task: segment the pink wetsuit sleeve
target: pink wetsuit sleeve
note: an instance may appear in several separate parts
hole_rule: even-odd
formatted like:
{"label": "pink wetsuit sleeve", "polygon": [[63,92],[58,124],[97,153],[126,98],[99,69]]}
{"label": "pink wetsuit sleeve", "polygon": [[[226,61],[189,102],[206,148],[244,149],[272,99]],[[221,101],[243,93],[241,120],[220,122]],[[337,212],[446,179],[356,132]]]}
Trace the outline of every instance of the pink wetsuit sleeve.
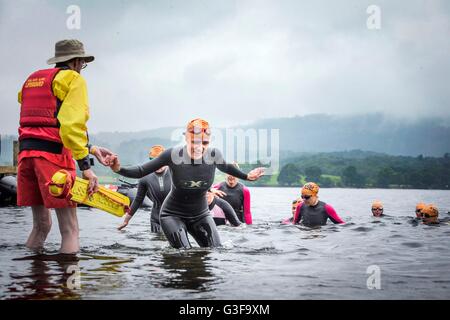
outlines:
{"label": "pink wetsuit sleeve", "polygon": [[221,185],[221,183],[217,183],[217,184],[212,185],[212,188],[219,189]]}
{"label": "pink wetsuit sleeve", "polygon": [[246,224],[252,224],[252,218],[251,209],[250,192],[248,188],[244,186],[243,190],[244,202],[243,206],[244,212],[244,219]]}
{"label": "pink wetsuit sleeve", "polygon": [[301,218],[300,211],[300,209],[303,204],[303,202],[302,202],[298,204],[295,212],[293,222],[291,223],[295,224],[299,223],[299,222]]}
{"label": "pink wetsuit sleeve", "polygon": [[327,204],[325,206],[326,211],[328,215],[332,221],[332,222],[336,224],[340,224],[345,223],[339,216],[336,212],[333,207]]}

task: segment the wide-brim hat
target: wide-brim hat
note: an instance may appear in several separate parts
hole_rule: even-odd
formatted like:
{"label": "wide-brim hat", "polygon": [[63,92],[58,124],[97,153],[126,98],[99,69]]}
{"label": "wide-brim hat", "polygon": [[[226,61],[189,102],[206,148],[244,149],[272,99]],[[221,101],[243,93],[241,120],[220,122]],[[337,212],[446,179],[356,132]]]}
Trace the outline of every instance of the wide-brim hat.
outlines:
{"label": "wide-brim hat", "polygon": [[66,40],[58,41],[55,45],[55,56],[47,60],[47,64],[52,65],[50,64],[55,64],[68,61],[75,58],[82,58],[88,63],[94,61],[95,57],[91,55],[86,54],[84,48],[83,43],[78,40],[74,39]]}

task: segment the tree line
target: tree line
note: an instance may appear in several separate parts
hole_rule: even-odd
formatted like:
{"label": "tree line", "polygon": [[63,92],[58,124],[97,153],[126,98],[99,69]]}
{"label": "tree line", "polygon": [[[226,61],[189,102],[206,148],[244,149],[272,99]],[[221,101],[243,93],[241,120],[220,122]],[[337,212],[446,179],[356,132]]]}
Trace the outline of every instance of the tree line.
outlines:
{"label": "tree line", "polygon": [[338,153],[325,153],[303,156],[296,159],[290,159],[282,166],[277,178],[278,186],[298,186],[307,181],[313,181],[324,187],[382,188],[407,188],[430,189],[449,189],[450,183],[450,154],[446,153],[441,157],[425,157],[421,155],[416,157],[394,156],[368,153],[365,157],[361,151],[353,158],[350,153],[342,152]]}

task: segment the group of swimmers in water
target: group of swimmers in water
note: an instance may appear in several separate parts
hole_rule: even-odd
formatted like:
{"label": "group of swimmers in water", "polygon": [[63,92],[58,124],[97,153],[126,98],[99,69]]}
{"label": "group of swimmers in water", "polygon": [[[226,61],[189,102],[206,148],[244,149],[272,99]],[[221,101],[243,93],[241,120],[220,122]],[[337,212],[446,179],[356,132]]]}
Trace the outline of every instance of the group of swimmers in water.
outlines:
{"label": "group of swimmers in water", "polygon": [[[140,179],[137,196],[119,229],[123,229],[129,222],[146,194],[153,202],[151,217],[151,229],[155,232],[163,232],[172,247],[177,248],[191,248],[188,236],[189,233],[201,247],[219,247],[221,243],[216,224],[224,224],[226,220],[235,225],[239,225],[243,222],[251,224],[250,202],[248,190],[232,178],[254,181],[260,178],[264,173],[264,168],[256,168],[247,173],[242,172],[235,164],[226,163],[220,150],[216,148],[209,148],[211,134],[209,123],[202,119],[197,118],[188,123],[185,133],[186,145],[165,149],[161,146],[154,146],[150,152],[150,161],[140,166],[128,167],[121,167],[118,155],[109,155],[106,161],[114,172],[126,177]],[[228,175],[230,183],[213,187],[216,168]],[[242,196],[241,200],[234,199]],[[215,195],[225,197],[221,199]],[[215,213],[213,217],[210,212]]]}
{"label": "group of swimmers in water", "polygon": [[[221,151],[215,148],[209,148],[210,130],[208,122],[202,119],[194,119],[188,123],[185,134],[186,145],[167,149],[160,145],[153,146],[149,153],[149,162],[139,166],[123,168],[116,154],[107,159],[113,171],[125,177],[140,178],[137,193],[129,211],[118,229],[122,230],[127,226],[147,195],[153,204],[150,217],[151,232],[163,233],[173,248],[190,248],[189,233],[201,247],[216,247],[221,245],[220,239],[216,226],[228,224],[236,227],[243,223],[252,225],[252,216],[250,208],[250,192],[238,179],[254,181],[260,178],[264,173],[264,168],[256,168],[245,175],[236,163],[228,164],[224,161]],[[292,216],[281,221],[282,224],[300,224],[310,227],[323,226],[330,220],[337,225],[345,223],[332,206],[318,199],[319,187],[315,182],[308,182],[301,189],[301,197],[292,201]],[[416,208],[416,219],[428,225],[440,223],[438,210],[435,205],[419,203]],[[372,203],[372,213],[374,217],[385,217],[382,201],[377,200]],[[224,182],[213,185],[216,167],[227,174]]]}
{"label": "group of swimmers in water", "polygon": [[[436,205],[432,204],[426,204],[421,202],[416,205],[415,212],[415,216],[413,222],[421,222],[427,225],[438,225],[441,223],[445,222],[445,223],[449,221],[449,218],[445,218],[439,219],[439,211]],[[384,213],[384,209],[382,201],[377,200],[372,203],[371,211],[374,217],[382,217],[386,216]]]}

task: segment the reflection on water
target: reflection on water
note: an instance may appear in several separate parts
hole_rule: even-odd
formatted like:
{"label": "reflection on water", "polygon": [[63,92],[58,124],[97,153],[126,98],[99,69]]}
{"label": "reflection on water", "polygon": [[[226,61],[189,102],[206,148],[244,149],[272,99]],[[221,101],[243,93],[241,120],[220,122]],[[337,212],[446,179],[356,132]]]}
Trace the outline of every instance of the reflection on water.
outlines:
{"label": "reflection on water", "polygon": [[79,260],[76,255],[54,254],[55,255],[40,254],[13,259],[13,261],[26,261],[31,263],[25,274],[12,273],[10,276],[12,281],[8,289],[12,299],[78,299],[82,297],[74,290],[71,290],[67,283],[72,283],[70,277],[74,274],[69,270],[75,270],[79,268],[78,264]]}
{"label": "reflection on water", "polygon": [[[31,227],[31,210],[27,208],[0,208],[0,299],[308,299],[312,298],[333,299],[450,299],[450,275],[447,270],[450,263],[450,225],[446,221],[439,227],[427,226],[414,219],[415,204],[419,198],[435,203],[445,213],[450,207],[450,192],[422,190],[363,190],[321,189],[321,198],[332,205],[347,223],[343,225],[328,225],[313,229],[302,226],[282,225],[278,222],[290,215],[290,202],[299,192],[294,188],[253,188],[252,192],[254,225],[241,227],[219,226],[219,233],[224,247],[217,249],[194,248],[189,250],[177,250],[170,247],[162,234],[149,233],[149,212],[139,211],[125,230],[116,231],[121,219],[94,209],[79,209],[81,252],[77,255],[58,255],[60,236],[55,223],[47,241],[45,254],[32,254],[24,245]],[[381,269],[381,290],[367,289],[367,267],[376,265]],[[385,206],[386,217],[373,218],[369,207],[374,198],[381,198]],[[443,212],[442,218],[449,217]]]}
{"label": "reflection on water", "polygon": [[194,249],[189,251],[184,251],[176,253],[162,253],[161,265],[166,271],[166,276],[160,279],[158,283],[161,286],[167,288],[193,290],[203,292],[211,290],[209,283],[215,280],[213,273],[209,271],[209,265],[208,251],[201,249]]}

